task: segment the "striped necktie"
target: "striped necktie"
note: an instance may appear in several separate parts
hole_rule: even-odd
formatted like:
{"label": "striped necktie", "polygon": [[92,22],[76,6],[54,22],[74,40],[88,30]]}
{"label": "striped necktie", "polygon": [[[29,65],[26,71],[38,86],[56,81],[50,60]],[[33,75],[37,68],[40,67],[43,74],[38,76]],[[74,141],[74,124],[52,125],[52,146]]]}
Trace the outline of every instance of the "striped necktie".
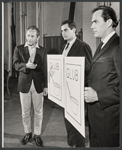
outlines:
{"label": "striped necktie", "polygon": [[103,42],[101,42],[98,47],[94,55],[94,57],[99,53],[103,44]]}
{"label": "striped necktie", "polygon": [[67,48],[68,48],[70,43],[67,43],[65,50],[67,50]]}

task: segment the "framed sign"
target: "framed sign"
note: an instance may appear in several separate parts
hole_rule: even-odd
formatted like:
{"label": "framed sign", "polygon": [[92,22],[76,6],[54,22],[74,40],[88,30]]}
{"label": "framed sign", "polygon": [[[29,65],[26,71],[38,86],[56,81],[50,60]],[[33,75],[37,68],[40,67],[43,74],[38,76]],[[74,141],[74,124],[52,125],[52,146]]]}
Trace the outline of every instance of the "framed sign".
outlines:
{"label": "framed sign", "polygon": [[47,55],[48,65],[48,99],[49,99],[61,106],[64,107],[63,96],[63,56],[61,55]]}
{"label": "framed sign", "polygon": [[84,72],[85,58],[83,57],[66,57],[65,60],[65,90],[66,88],[65,95],[65,116],[77,130],[85,137],[85,117],[84,100]]}

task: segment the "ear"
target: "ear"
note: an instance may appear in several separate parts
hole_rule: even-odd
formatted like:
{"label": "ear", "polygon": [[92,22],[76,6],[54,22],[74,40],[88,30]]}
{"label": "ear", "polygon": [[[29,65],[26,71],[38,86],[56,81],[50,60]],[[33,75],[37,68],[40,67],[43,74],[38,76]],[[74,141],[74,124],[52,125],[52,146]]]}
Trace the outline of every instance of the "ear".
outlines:
{"label": "ear", "polygon": [[75,34],[76,32],[76,28],[74,28],[72,29]]}
{"label": "ear", "polygon": [[112,19],[108,19],[107,22],[108,27],[112,26],[113,22]]}

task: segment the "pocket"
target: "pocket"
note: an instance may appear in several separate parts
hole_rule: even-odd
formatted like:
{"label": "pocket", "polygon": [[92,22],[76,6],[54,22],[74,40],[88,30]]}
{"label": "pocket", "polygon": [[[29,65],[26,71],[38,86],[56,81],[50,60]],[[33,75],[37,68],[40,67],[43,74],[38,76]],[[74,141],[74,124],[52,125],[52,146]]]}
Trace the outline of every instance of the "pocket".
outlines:
{"label": "pocket", "polygon": [[96,61],[99,62],[106,62],[111,61],[111,59],[107,57],[101,57]]}

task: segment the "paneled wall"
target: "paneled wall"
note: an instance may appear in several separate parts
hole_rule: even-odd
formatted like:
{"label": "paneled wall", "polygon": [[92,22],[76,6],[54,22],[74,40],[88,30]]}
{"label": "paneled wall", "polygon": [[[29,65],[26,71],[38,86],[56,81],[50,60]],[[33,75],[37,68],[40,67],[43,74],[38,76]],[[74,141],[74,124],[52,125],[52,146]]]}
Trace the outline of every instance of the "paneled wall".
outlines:
{"label": "paneled wall", "polygon": [[53,37],[49,36],[51,37],[44,37],[44,43],[46,50],[47,48],[47,53],[50,54],[56,54],[60,53],[62,47],[64,43],[64,42],[61,36],[51,36]]}

